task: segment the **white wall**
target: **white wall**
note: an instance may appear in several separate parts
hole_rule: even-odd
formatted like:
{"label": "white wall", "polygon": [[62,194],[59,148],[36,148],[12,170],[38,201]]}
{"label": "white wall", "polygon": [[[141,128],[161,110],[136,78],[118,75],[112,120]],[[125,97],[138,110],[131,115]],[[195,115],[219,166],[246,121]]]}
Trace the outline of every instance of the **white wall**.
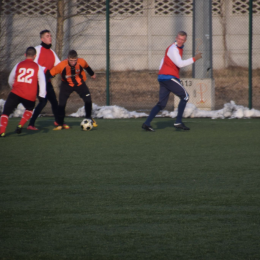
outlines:
{"label": "white wall", "polygon": [[[173,42],[178,31],[183,30],[188,33],[188,37],[184,51],[184,59],[191,57],[192,53],[192,16],[162,16],[154,15],[151,9],[145,11],[143,15],[127,17],[116,16],[110,19],[110,62],[111,70],[157,70],[166,48]],[[82,16],[75,17],[70,20],[65,22],[65,33],[63,58],[65,58],[69,49],[74,49],[78,51],[79,55],[83,57],[97,70],[106,70],[106,26],[105,15],[101,16],[92,16],[87,18]],[[226,15],[226,50],[224,46],[223,24],[218,16],[213,16],[213,69],[220,69],[231,65],[248,67],[248,15],[233,15],[228,4]],[[2,19],[6,27],[6,32],[5,37],[1,36],[1,41],[5,43],[5,47],[0,52],[10,54],[10,64],[1,64],[0,66],[11,67],[23,58],[23,53],[28,46],[34,46],[40,44],[39,32],[44,29],[50,29],[53,34],[53,46],[55,46],[56,20],[52,17],[24,17],[16,15],[6,20]],[[260,54],[258,46],[260,38],[260,15],[253,15],[254,24],[253,31],[253,69],[260,68]],[[190,70],[191,66],[185,69]]]}

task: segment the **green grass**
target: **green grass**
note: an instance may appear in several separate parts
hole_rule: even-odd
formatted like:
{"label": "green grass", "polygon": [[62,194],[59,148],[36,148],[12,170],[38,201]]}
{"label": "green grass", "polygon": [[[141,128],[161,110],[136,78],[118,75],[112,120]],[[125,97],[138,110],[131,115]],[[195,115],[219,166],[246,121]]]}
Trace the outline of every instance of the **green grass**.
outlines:
{"label": "green grass", "polygon": [[89,132],[81,131],[79,124],[82,119],[66,118],[66,122],[73,127],[69,130],[53,131],[53,118],[38,118],[37,125],[41,130],[37,132],[25,130],[19,135],[12,133],[20,119],[10,119],[6,137],[0,139],[0,259],[135,259],[237,259],[260,259],[260,237],[260,139],[259,135],[260,123],[259,119],[238,120],[184,119],[191,130],[186,132],[174,131],[172,118],[157,118],[152,122],[156,132],[146,132],[141,129],[142,119],[97,120],[99,127]]}

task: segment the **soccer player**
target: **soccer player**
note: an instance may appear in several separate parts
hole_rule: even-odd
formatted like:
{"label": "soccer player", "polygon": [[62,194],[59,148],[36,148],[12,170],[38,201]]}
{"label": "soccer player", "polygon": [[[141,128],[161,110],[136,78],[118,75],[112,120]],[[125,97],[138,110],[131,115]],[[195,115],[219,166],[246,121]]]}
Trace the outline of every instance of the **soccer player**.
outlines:
{"label": "soccer player", "polygon": [[21,102],[25,108],[25,111],[16,129],[16,133],[20,134],[25,123],[31,118],[34,107],[37,94],[38,88],[37,84],[39,84],[39,100],[44,99],[46,95],[46,85],[45,76],[41,66],[34,62],[36,55],[36,49],[33,47],[28,47],[25,54],[26,58],[25,60],[15,65],[11,72],[9,76],[8,82],[12,89],[6,101],[4,106],[3,113],[0,120],[0,137],[5,137],[5,133],[8,122],[9,116]]}
{"label": "soccer player", "polygon": [[[37,63],[44,68],[44,73],[46,73],[46,71],[51,69],[61,61],[59,59],[55,52],[51,49],[52,43],[52,36],[49,30],[44,30],[40,32],[41,45],[35,47],[37,54],[35,60],[36,64]],[[47,85],[47,94],[45,99],[39,100],[39,104],[36,107],[34,111],[28,126],[27,129],[30,130],[38,130],[35,126],[35,122],[37,118],[43,109],[46,105],[48,100],[50,101],[52,109],[52,111],[55,117],[56,117],[57,110],[58,106],[58,102],[56,96],[53,86],[50,80],[48,80]],[[64,124],[63,128],[68,129],[69,127],[68,125]],[[53,125],[57,125],[56,120]]]}
{"label": "soccer player", "polygon": [[46,78],[54,77],[54,76],[61,73],[62,84],[61,82],[59,97],[59,102],[57,114],[57,119],[58,126],[53,130],[62,130],[64,121],[65,113],[65,109],[67,100],[72,92],[75,91],[77,92],[84,102],[86,118],[92,120],[93,127],[97,127],[97,123],[95,121],[91,116],[92,110],[92,102],[90,93],[88,88],[85,82],[87,78],[85,71],[86,70],[91,77],[91,78],[95,79],[96,75],[86,61],[82,58],[78,58],[78,53],[74,50],[70,50],[68,54],[68,58],[62,61],[57,65],[50,70],[46,72]]}
{"label": "soccer player", "polygon": [[175,42],[166,49],[165,55],[161,62],[158,75],[158,80],[160,85],[159,96],[159,102],[154,106],[145,122],[143,123],[142,128],[147,131],[154,131],[150,124],[153,119],[158,113],[158,112],[166,107],[168,101],[169,95],[172,92],[181,99],[178,106],[178,111],[174,127],[179,129],[188,130],[190,129],[182,123],[182,118],[184,110],[189,99],[189,96],[187,92],[180,82],[179,72],[180,68],[187,66],[202,58],[201,52],[195,55],[195,56],[186,60],[182,60],[183,48],[187,38],[187,33],[183,31],[179,31],[177,35]]}

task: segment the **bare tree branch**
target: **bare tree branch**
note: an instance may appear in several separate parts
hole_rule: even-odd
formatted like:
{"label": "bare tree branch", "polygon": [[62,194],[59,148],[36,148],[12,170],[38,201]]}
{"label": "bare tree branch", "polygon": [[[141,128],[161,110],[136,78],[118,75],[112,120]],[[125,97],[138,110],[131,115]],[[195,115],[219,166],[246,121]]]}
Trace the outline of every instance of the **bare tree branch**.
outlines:
{"label": "bare tree branch", "polygon": [[59,58],[61,59],[62,57],[62,52],[64,33],[64,19],[65,21],[64,12],[64,0],[57,0],[57,20],[56,37],[56,42],[55,51]]}
{"label": "bare tree branch", "polygon": [[223,55],[224,65],[227,67],[231,66],[235,66],[236,65],[232,58],[231,57],[230,53],[227,46],[227,29],[226,12],[226,6],[228,3],[224,0],[220,0],[220,22],[222,26],[223,34],[223,47],[224,51]]}

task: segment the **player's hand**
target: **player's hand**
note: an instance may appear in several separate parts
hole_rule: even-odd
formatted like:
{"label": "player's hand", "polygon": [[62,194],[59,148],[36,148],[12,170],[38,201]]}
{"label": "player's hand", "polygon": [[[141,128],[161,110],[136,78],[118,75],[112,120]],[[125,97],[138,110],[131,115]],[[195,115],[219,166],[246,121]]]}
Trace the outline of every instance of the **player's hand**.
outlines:
{"label": "player's hand", "polygon": [[96,79],[96,74],[95,74],[91,76],[92,79]]}
{"label": "player's hand", "polygon": [[45,98],[38,96],[39,103],[45,102]]}
{"label": "player's hand", "polygon": [[195,60],[196,61],[202,58],[202,53],[198,53],[193,57]]}

